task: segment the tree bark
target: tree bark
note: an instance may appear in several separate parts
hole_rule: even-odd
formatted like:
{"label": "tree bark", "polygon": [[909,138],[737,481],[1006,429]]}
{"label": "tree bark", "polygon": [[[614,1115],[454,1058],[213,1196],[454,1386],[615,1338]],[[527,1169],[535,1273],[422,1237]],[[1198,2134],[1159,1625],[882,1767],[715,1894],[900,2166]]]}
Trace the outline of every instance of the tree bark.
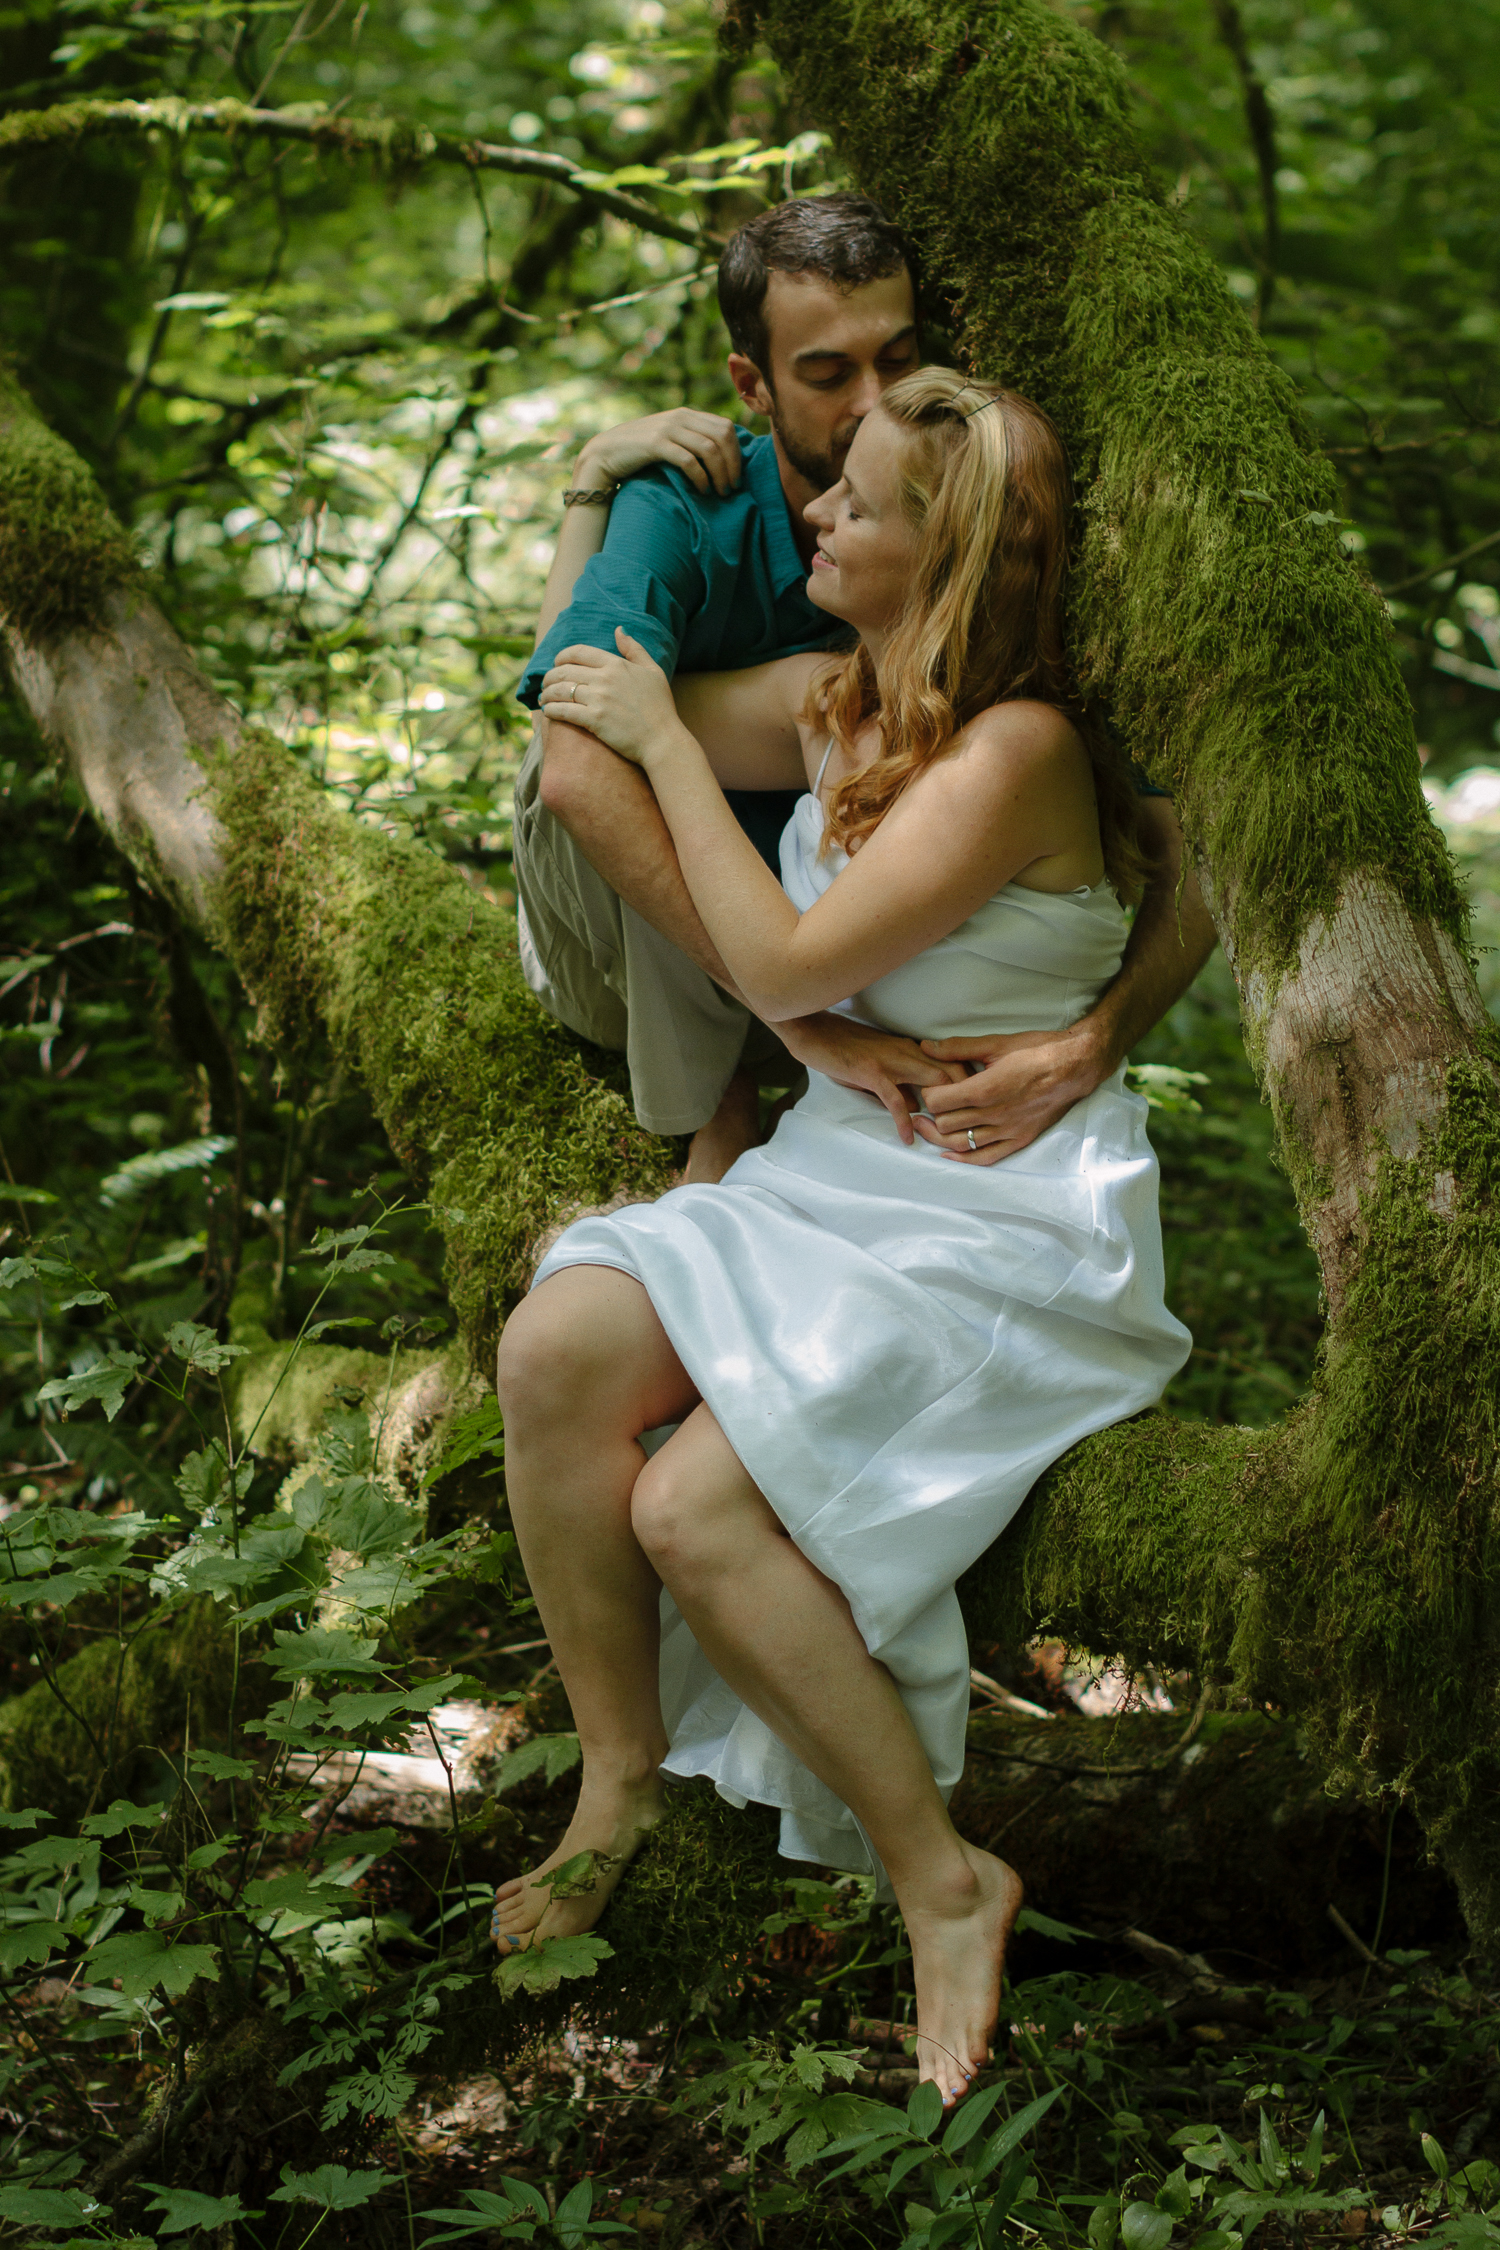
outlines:
{"label": "tree bark", "polygon": [[[981,373],[1021,387],[1053,412],[1069,441],[1082,498],[1074,609],[1078,664],[1134,754],[1173,791],[1240,990],[1246,1030],[1325,1281],[1329,1339],[1311,1396],[1277,1428],[1260,1434],[1142,1417],[1075,1448],[964,1587],[967,1609],[984,1638],[1046,1626],[1089,1647],[1214,1672],[1298,1710],[1333,1773],[1405,1790],[1461,1888],[1476,1941],[1500,1938],[1500,1683],[1495,1506],[1497,1047],[1466,962],[1463,898],[1421,799],[1409,708],[1378,596],[1338,545],[1334,483],[1290,392],[1203,250],[1161,199],[1128,123],[1123,77],[1104,48],[1039,1],[829,0],[816,10],[772,0],[763,27],[802,107],[830,129],[856,177],[906,221]],[[11,387],[0,398],[0,601],[13,668],[31,708],[147,878],[229,952],[259,1002],[269,1037],[294,1041],[316,1021],[365,1082],[399,1156],[432,1179],[459,1321],[477,1347],[524,1276],[526,1244],[557,1205],[665,1183],[666,1157],[631,1125],[620,1083],[530,1004],[499,919],[435,861],[336,814],[278,746],[244,729],[124,577],[117,532]]]}

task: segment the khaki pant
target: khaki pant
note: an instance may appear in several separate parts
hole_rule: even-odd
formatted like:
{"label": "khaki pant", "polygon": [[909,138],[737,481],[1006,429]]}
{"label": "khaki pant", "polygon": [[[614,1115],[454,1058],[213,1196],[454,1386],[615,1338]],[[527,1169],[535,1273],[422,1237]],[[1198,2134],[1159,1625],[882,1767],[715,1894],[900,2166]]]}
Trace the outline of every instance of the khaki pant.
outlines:
{"label": "khaki pant", "polygon": [[737,1067],[787,1085],[799,1069],[776,1036],[612,891],[540,799],[541,743],[538,729],[515,784],[514,853],[521,961],[528,984],[548,1012],[581,1036],[627,1057],[635,1111],[642,1128],[662,1136],[692,1133],[712,1117]]}

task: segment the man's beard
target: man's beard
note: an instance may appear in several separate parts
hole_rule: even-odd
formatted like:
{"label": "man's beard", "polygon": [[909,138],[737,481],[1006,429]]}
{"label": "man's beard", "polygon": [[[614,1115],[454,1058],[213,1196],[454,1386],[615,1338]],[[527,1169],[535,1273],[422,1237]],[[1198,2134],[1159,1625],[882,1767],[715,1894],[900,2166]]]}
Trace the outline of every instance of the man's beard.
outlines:
{"label": "man's beard", "polygon": [[773,393],[773,406],[769,417],[772,428],[790,465],[810,486],[816,495],[827,491],[840,481],[843,473],[843,463],[858,427],[858,419],[851,419],[847,426],[835,432],[834,441],[837,450],[817,450],[801,441],[788,427],[775,402]]}

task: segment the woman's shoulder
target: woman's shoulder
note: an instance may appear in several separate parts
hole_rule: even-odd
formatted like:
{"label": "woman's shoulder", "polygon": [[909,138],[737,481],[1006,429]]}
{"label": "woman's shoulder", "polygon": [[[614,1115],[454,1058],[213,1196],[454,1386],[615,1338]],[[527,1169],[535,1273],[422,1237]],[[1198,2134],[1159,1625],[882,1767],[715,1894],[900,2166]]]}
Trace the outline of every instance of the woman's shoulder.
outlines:
{"label": "woman's shoulder", "polygon": [[954,746],[974,749],[985,757],[1022,764],[1035,762],[1071,764],[1080,757],[1087,763],[1087,748],[1076,724],[1060,706],[1039,700],[1017,698],[996,703],[979,712],[959,732]]}

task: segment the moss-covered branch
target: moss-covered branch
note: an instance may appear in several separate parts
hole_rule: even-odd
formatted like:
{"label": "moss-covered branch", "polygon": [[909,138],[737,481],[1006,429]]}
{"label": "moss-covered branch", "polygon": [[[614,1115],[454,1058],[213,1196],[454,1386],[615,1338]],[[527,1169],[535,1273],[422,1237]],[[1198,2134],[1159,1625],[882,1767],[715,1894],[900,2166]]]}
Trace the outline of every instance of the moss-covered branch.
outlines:
{"label": "moss-covered branch", "polygon": [[299,142],[327,155],[370,158],[394,172],[410,174],[430,163],[461,165],[475,171],[499,171],[552,184],[587,199],[644,231],[702,250],[713,248],[716,238],[666,217],[642,198],[606,184],[607,178],[556,154],[496,144],[431,130],[400,119],[322,114],[304,108],[268,110],[232,100],[193,103],[167,97],[141,101],[89,99],[0,116],[0,164],[13,154],[90,138],[209,133],[235,138]]}
{"label": "moss-covered branch", "polygon": [[[1331,1761],[1406,1788],[1463,1887],[1476,1936],[1500,1937],[1500,1243],[1500,1114],[1492,1042],[1463,954],[1464,902],[1420,797],[1410,715],[1378,597],[1338,544],[1332,481],[1294,398],[1201,247],[1161,199],[1129,127],[1122,79],[1108,51],[1042,1],[842,0],[773,0],[765,22],[800,107],[832,129],[853,169],[916,233],[979,368],[1036,395],[1064,425],[1084,494],[1075,605],[1081,661],[1135,753],[1173,785],[1240,984],[1248,1043],[1263,1075],[1334,1316],[1313,1396],[1274,1433],[1205,1429],[1147,1416],[1074,1449],[965,1589],[967,1613],[986,1632],[1051,1624],[1094,1646],[1232,1672],[1242,1686],[1295,1706]],[[582,1050],[526,994],[503,921],[434,857],[339,813],[280,746],[243,728],[150,613],[99,587],[126,559],[101,501],[16,407],[0,402],[0,516],[27,492],[46,520],[0,531],[0,599],[30,701],[140,865],[224,946],[284,1044],[317,1029],[364,1081],[397,1153],[429,1182],[448,1237],[450,1286],[465,1333],[479,1341],[523,1277],[528,1239],[568,1202],[665,1185],[669,1154],[633,1127],[616,1066]],[[49,523],[77,544],[81,593],[39,606],[22,557],[63,590],[67,571],[48,562]],[[134,781],[147,710],[162,748],[149,791]]]}

